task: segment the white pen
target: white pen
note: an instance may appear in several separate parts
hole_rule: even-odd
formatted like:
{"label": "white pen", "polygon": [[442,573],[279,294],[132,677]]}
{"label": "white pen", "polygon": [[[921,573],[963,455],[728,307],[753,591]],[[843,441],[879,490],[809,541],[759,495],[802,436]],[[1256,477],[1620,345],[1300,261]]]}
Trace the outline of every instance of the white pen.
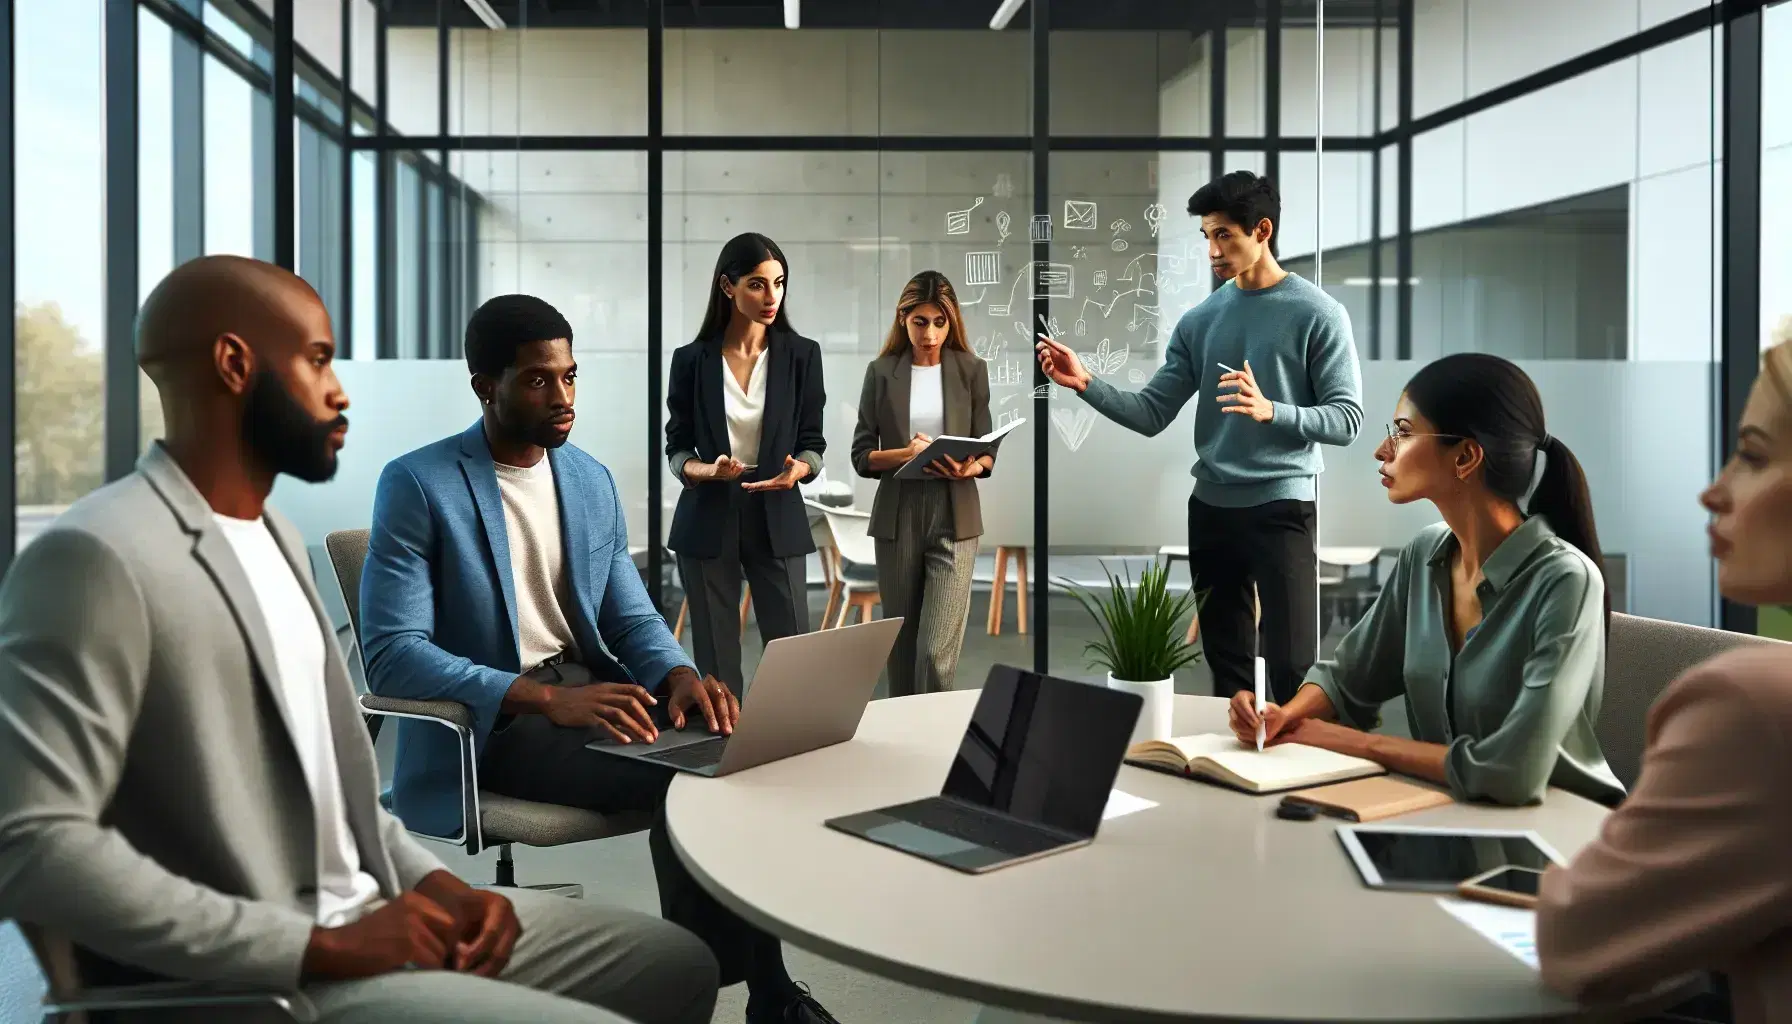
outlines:
{"label": "white pen", "polygon": [[1215,362],[1219,367],[1229,373],[1234,373],[1239,372],[1233,368],[1223,363]]}
{"label": "white pen", "polygon": [[1256,730],[1256,747],[1259,752],[1263,751],[1266,735],[1265,717],[1266,683],[1266,667],[1264,658],[1259,656],[1254,659],[1255,693],[1256,708],[1258,715],[1258,722]]}

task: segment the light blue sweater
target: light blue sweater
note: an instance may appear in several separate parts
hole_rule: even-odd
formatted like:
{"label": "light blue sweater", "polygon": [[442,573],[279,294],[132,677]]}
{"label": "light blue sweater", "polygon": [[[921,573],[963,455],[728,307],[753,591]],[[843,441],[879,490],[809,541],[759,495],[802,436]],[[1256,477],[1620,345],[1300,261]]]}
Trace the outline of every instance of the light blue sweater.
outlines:
{"label": "light blue sweater", "polygon": [[[1123,392],[1095,376],[1082,396],[1101,415],[1148,437],[1162,432],[1198,390],[1204,397],[1193,424],[1197,461],[1192,468],[1195,497],[1209,505],[1238,508],[1287,499],[1315,500],[1317,475],[1324,468],[1318,444],[1348,445],[1356,438],[1362,419],[1360,367],[1345,309],[1320,288],[1291,273],[1276,285],[1248,291],[1229,281],[1181,317],[1168,341],[1164,363],[1139,392]],[[1219,379],[1225,372],[1218,363],[1242,370],[1247,359],[1262,394],[1273,403],[1273,419],[1259,423],[1246,414],[1221,413]]]}

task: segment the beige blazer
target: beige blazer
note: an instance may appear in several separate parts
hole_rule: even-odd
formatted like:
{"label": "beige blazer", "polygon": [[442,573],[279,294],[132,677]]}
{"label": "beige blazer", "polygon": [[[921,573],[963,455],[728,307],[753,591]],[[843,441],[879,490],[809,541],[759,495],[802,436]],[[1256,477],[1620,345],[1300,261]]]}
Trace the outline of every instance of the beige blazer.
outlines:
{"label": "beige blazer", "polygon": [[[899,353],[874,359],[867,367],[858,408],[858,420],[851,448],[852,465],[860,476],[879,480],[868,533],[876,539],[895,540],[898,504],[905,489],[920,483],[894,479],[895,470],[879,473],[869,467],[870,452],[905,447],[913,436],[909,416],[913,350],[905,349]],[[942,381],[946,434],[975,438],[991,432],[990,396],[986,362],[971,352],[947,349],[942,352]],[[948,483],[957,541],[979,537],[983,532],[977,480],[959,480]]]}
{"label": "beige blazer", "polygon": [[1600,835],[1565,868],[1549,868],[1542,881],[1537,919],[1537,942],[1543,981],[1569,997],[1594,1001],[1636,993],[1694,971],[1714,970],[1728,974],[1737,1024],[1792,1022],[1792,654],[1776,649],[1749,649],[1724,654],[1689,671],[1669,686],[1650,713],[1639,780],[1632,794],[1603,823]]}
{"label": "beige blazer", "polygon": [[[167,976],[285,990],[296,988],[316,914],[316,834],[311,796],[290,732],[272,644],[247,577],[203,498],[159,443],[141,458],[136,472],[81,499],[20,553],[0,586],[0,917],[37,925],[78,947],[83,981],[100,985]],[[378,805],[378,770],[348,673],[316,594],[305,545],[292,526],[269,508],[266,519],[311,601],[315,618],[281,627],[327,631],[325,693],[349,824],[364,866],[388,899],[443,866]]]}

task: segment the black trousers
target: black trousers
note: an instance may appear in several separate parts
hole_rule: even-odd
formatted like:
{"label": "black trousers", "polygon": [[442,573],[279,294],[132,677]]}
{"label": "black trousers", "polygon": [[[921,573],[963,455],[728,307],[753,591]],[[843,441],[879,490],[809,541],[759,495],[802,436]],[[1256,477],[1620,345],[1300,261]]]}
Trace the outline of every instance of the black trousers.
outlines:
{"label": "black trousers", "polygon": [[[1190,564],[1196,590],[1207,592],[1198,612],[1204,656],[1212,671],[1215,695],[1229,698],[1238,691],[1254,689],[1254,656],[1264,656],[1270,698],[1281,704],[1291,699],[1315,660],[1318,640],[1318,606],[1314,503],[1285,499],[1240,509],[1207,505],[1191,495],[1188,508]],[[1253,608],[1253,586],[1261,607],[1260,626]]]}
{"label": "black trousers", "polygon": [[743,579],[750,588],[753,608],[765,641],[809,632],[805,556],[780,557],[772,553],[764,497],[730,484],[731,515],[724,520],[720,555],[710,559],[678,554],[676,560],[688,600],[694,660],[699,671],[727,684],[738,698],[744,693],[739,612]]}
{"label": "black trousers", "polygon": [[[675,772],[669,768],[588,750],[588,731],[557,726],[542,715],[518,715],[493,732],[480,759],[481,788],[518,799],[580,807],[607,814],[628,811],[653,811],[654,819],[648,835],[650,853],[655,872],[663,918],[692,932],[708,945],[720,965],[720,983],[725,986],[750,979],[754,957],[763,949],[780,958],[778,939],[750,925],[715,901],[692,877],[669,842],[664,809],[666,793]],[[662,729],[667,728],[662,712],[656,716]]]}

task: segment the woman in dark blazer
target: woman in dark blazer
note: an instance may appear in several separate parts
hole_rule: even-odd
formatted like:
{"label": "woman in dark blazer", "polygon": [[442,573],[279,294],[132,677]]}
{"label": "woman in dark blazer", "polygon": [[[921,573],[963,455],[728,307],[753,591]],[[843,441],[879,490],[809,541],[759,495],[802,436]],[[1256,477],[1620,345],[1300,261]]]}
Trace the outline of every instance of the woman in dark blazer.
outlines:
{"label": "woman in dark blazer", "polygon": [[694,658],[700,671],[724,681],[738,695],[743,689],[739,624],[742,579],[750,586],[762,636],[767,641],[808,631],[805,560],[816,549],[798,483],[819,473],[826,444],[823,432],[825,394],[819,345],[793,330],[784,303],[788,263],[778,246],[764,235],[745,233],[727,242],[718,259],[704,320],[695,340],[674,351],[667,386],[666,452],[672,472],[683,482],[669,537],[689,600]]}
{"label": "woman in dark blazer", "polygon": [[957,463],[948,456],[925,467],[928,480],[896,480],[895,473],[922,452],[936,435],[981,436],[992,430],[987,366],[968,346],[954,289],[942,273],[926,270],[909,281],[899,299],[893,324],[880,355],[866,368],[851,458],[858,475],[879,479],[869,530],[876,543],[879,590],[885,614],[905,619],[888,664],[892,697],[950,689],[963,641],[978,541],[983,531],[976,479],[993,470],[992,455]]}

